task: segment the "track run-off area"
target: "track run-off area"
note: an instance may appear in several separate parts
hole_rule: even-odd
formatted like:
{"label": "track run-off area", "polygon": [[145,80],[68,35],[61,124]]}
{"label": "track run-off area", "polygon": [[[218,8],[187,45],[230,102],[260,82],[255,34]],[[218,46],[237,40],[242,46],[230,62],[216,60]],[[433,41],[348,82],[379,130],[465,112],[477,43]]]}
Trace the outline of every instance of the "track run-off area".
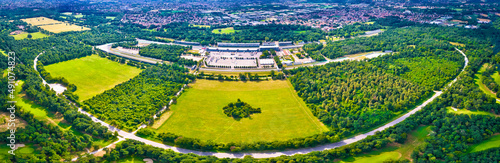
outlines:
{"label": "track run-off area", "polygon": [[[277,152],[249,152],[235,153],[213,152],[205,152],[186,149],[171,146],[156,142],[136,136],[134,132],[127,132],[119,129],[95,117],[89,113],[85,111],[80,108],[78,111],[90,117],[93,121],[97,122],[106,127],[113,132],[117,131],[120,137],[116,143],[125,139],[130,139],[139,141],[152,146],[170,150],[181,153],[191,153],[199,155],[208,156],[214,156],[220,158],[242,158],[247,155],[251,156],[255,158],[265,158],[278,157],[284,155],[290,156],[297,154],[305,154],[316,151],[320,151],[327,150],[335,148],[354,143],[361,140],[373,135],[378,131],[382,131],[395,125],[403,121],[407,118],[419,111],[442,94],[442,91],[435,91],[435,94],[420,105],[415,108],[407,113],[392,121],[367,133],[357,135],[353,137],[345,139],[339,142],[321,145],[315,147],[289,150]],[[468,58],[462,51],[457,48],[454,48],[464,56],[464,66],[462,70],[459,74],[464,71],[468,64]],[[444,89],[450,86],[457,81],[458,74],[457,77],[448,84]],[[34,66],[36,71],[36,64],[38,56],[36,57]],[[93,152],[88,153],[92,154],[102,150],[102,148],[98,150]],[[332,62],[339,62],[344,60],[332,60]],[[45,85],[46,82],[42,79]],[[141,126],[140,128],[145,126]]]}

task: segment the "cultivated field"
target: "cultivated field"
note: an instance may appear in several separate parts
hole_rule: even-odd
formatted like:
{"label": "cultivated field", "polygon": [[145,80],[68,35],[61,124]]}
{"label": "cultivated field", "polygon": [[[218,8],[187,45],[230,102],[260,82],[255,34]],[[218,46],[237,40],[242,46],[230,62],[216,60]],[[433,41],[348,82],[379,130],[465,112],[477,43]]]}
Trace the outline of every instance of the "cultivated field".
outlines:
{"label": "cultivated field", "polygon": [[[40,32],[34,32],[36,33],[31,33],[32,37],[31,39],[37,39],[47,37],[49,36]],[[19,40],[28,38],[28,34],[30,33],[20,33],[22,34],[15,35],[11,35],[9,36],[13,36],[15,40]]]}
{"label": "cultivated field", "polygon": [[56,77],[61,76],[67,79],[71,83],[77,85],[77,90],[75,93],[81,98],[78,100],[83,101],[89,99],[94,96],[114,87],[116,85],[124,82],[138,75],[142,70],[134,67],[118,63],[95,55],[86,57],[45,66],[46,70],[51,73],[52,76]]}
{"label": "cultivated field", "polygon": [[[158,132],[170,132],[188,137],[199,138],[205,140],[212,140],[216,142],[246,142],[263,141],[286,140],[294,138],[311,136],[328,130],[311,112],[303,101],[296,94],[289,81],[234,82],[223,82],[207,80],[198,80],[192,85],[182,94],[175,105],[171,106],[171,112],[173,112],[169,118],[158,130]],[[222,108],[231,102],[236,102],[238,98],[254,107],[262,108],[262,113],[253,114],[250,118],[245,118],[238,120],[226,116],[223,112]]]}
{"label": "cultivated field", "polygon": [[234,33],[239,30],[234,30],[234,28],[232,27],[228,27],[226,28],[221,28],[212,30],[212,33],[219,34],[229,34]]}
{"label": "cultivated field", "polygon": [[50,32],[57,33],[72,31],[77,31],[90,30],[89,28],[75,25],[59,21],[44,17],[34,17],[36,18],[20,19],[23,21],[31,25],[40,27],[41,28]]}

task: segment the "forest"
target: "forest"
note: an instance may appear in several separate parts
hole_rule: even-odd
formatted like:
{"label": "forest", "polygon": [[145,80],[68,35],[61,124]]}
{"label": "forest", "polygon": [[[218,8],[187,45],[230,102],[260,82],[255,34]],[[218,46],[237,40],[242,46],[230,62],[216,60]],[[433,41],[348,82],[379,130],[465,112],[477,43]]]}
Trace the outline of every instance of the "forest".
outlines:
{"label": "forest", "polygon": [[191,46],[169,45],[153,44],[151,44],[145,47],[141,48],[140,47],[139,55],[159,59],[176,63],[182,65],[192,66],[197,64],[197,62],[189,59],[185,59],[180,57],[182,54],[186,53],[187,50],[191,49]]}
{"label": "forest", "polygon": [[117,85],[113,88],[88,100],[84,101],[82,108],[102,120],[107,122],[116,127],[129,131],[134,130],[141,124],[149,124],[153,119],[153,115],[160,109],[169,105],[170,100],[181,88],[185,84],[187,84],[194,80],[194,76],[190,74],[187,74],[188,70],[175,64],[173,65],[160,64],[156,66],[152,66],[148,68],[135,77],[126,82]]}
{"label": "forest", "polygon": [[421,101],[432,94],[430,90],[402,78],[385,72],[377,67],[367,62],[333,62],[320,67],[303,67],[290,70],[290,80],[298,94],[306,103],[311,104],[310,107],[314,114],[326,125],[330,127],[331,131],[344,135],[348,135],[353,134],[383,123],[415,106]]}
{"label": "forest", "polygon": [[[310,57],[315,60],[318,61],[325,61],[326,59],[321,55],[320,50],[323,49],[323,44],[319,43],[309,43],[311,44],[306,44],[301,48],[306,52],[306,56],[304,57]],[[300,56],[299,58],[301,58]]]}

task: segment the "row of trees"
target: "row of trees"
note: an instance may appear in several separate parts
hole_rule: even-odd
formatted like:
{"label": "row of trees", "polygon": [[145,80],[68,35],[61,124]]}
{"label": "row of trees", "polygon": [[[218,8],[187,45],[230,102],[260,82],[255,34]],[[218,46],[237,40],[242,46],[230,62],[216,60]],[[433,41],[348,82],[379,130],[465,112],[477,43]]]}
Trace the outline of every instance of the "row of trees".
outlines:
{"label": "row of trees", "polygon": [[187,74],[188,70],[177,65],[173,65],[159,64],[161,65],[152,66],[148,68],[135,77],[126,82],[120,84],[111,89],[88,100],[84,101],[83,109],[88,111],[95,116],[103,120],[108,122],[112,125],[129,131],[134,130],[141,124],[148,124],[148,121],[152,121],[153,115],[161,108],[168,106],[170,99],[181,89],[184,84],[187,84],[194,80],[194,75]]}

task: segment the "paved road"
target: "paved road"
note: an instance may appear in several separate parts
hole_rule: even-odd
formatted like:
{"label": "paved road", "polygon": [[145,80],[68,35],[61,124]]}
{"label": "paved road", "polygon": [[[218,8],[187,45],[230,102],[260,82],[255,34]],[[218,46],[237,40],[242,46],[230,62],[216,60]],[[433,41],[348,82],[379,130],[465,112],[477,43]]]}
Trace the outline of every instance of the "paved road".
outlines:
{"label": "paved road", "polygon": [[[297,154],[304,154],[316,151],[320,151],[327,150],[335,148],[354,143],[374,134],[378,131],[382,131],[399,123],[403,121],[420,110],[435,99],[443,93],[440,91],[435,91],[434,95],[419,106],[400,117],[382,126],[367,133],[362,134],[343,140],[339,142],[322,145],[310,148],[306,148],[290,150],[278,152],[266,152],[258,153],[260,152],[246,153],[228,153],[206,152],[196,151],[187,149],[179,148],[159,143],[136,136],[132,133],[127,132],[119,129],[104,122],[98,119],[92,115],[86,112],[81,109],[78,111],[90,117],[94,121],[100,123],[108,128],[111,132],[117,131],[120,136],[126,139],[131,139],[135,140],[157,147],[165,149],[170,149],[176,152],[183,153],[193,153],[199,155],[210,156],[214,156],[220,158],[242,158],[246,155],[250,155],[255,158],[264,158],[277,157],[283,155],[291,156]],[[460,50],[456,48],[464,57],[465,62],[464,67],[461,72],[463,72],[465,68],[468,64],[468,60],[465,54]],[[449,86],[453,84],[457,79],[455,78],[449,85]]]}

